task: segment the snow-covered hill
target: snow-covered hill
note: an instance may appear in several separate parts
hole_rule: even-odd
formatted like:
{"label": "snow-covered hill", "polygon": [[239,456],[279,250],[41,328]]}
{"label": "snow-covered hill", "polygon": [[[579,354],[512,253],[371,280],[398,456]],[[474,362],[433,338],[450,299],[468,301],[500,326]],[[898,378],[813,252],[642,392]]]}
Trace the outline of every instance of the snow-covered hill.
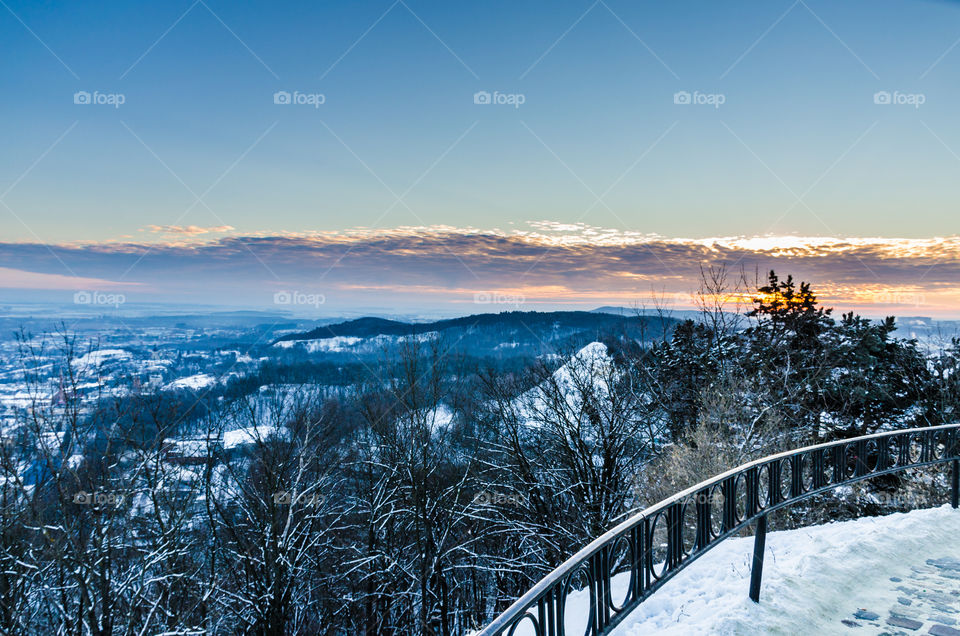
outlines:
{"label": "snow-covered hill", "polygon": [[[552,418],[556,416],[555,411],[565,403],[568,417],[574,418],[585,400],[592,400],[599,406],[610,393],[612,387],[608,385],[615,376],[613,372],[613,360],[608,351],[607,346],[599,342],[593,342],[582,348],[563,365],[555,371],[549,379],[518,397],[514,405],[521,420],[531,427],[539,426],[544,417]],[[558,400],[558,394],[563,397]]]}

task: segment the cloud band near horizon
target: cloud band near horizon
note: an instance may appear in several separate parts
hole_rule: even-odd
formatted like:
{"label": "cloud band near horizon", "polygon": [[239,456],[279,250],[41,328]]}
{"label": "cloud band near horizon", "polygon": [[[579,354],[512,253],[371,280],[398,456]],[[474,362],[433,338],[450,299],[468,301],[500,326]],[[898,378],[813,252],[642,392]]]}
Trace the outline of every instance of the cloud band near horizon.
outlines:
{"label": "cloud band near horizon", "polygon": [[734,276],[744,273],[750,278],[769,269],[811,282],[825,303],[872,313],[960,315],[960,236],[924,239],[796,237],[666,238],[581,225],[532,224],[529,230],[506,231],[443,227],[415,227],[386,230],[359,229],[343,232],[232,235],[194,239],[193,234],[152,242],[49,243],[0,243],[0,288],[63,290],[79,289],[122,290],[132,301],[207,302],[237,306],[268,306],[277,290],[291,290],[322,295],[330,306],[341,308],[386,305],[438,307],[486,299],[491,303],[556,305],[649,304],[656,298],[683,307],[699,286],[702,268],[725,268]]}

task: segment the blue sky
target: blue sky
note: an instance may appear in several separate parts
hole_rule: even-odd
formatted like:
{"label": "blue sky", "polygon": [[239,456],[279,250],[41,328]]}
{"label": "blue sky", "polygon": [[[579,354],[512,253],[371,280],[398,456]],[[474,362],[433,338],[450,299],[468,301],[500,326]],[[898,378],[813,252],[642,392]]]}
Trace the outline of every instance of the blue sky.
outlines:
{"label": "blue sky", "polygon": [[[0,159],[0,268],[115,283],[158,284],[137,278],[137,265],[113,272],[65,251],[61,260],[23,257],[25,244],[60,246],[82,242],[90,254],[201,242],[205,245],[226,239],[363,230],[364,250],[380,231],[413,227],[433,237],[439,227],[513,235],[543,222],[593,228],[670,240],[741,236],[925,238],[956,235],[957,173],[960,169],[960,132],[955,114],[960,98],[960,3],[911,0],[676,2],[313,2],[28,3],[4,0],[0,15],[5,100]],[[913,273],[898,270],[901,280],[879,279],[871,267],[861,268],[874,285],[947,293],[950,277],[932,291],[927,260]],[[292,273],[271,272],[267,262],[259,286],[303,284]],[[522,105],[473,103],[477,91],[521,96]],[[323,96],[323,104],[275,104],[275,92]],[[504,281],[487,279],[471,285],[431,280],[432,289],[485,289]],[[680,285],[662,272],[632,272],[650,285]],[[77,91],[116,101],[123,105],[73,103]],[[674,103],[677,92],[723,105]],[[346,280],[335,268],[324,284],[333,292]],[[774,258],[766,253],[740,261],[759,267]],[[904,103],[875,104],[878,91]]]}

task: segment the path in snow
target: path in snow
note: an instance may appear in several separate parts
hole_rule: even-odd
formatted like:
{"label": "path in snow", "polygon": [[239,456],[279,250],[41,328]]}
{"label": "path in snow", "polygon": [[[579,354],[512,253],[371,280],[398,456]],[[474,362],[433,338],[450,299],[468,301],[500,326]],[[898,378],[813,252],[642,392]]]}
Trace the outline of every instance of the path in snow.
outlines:
{"label": "path in snow", "polygon": [[[919,631],[937,636],[960,636],[960,631],[957,627],[960,616],[960,559],[949,558],[927,559],[924,565],[912,565],[905,579],[899,576],[889,577],[888,595],[894,600],[886,599],[887,611],[883,615],[868,607],[859,608],[850,618],[843,619],[842,623],[849,628],[868,627],[856,633],[871,634],[906,633]],[[882,605],[874,605],[874,609],[883,610]],[[874,603],[879,599],[871,599]]]}
{"label": "path in snow", "polygon": [[618,636],[713,634],[897,634],[926,633],[944,636],[960,636],[960,608],[960,511],[944,507],[779,532],[768,533],[760,604],[753,604],[747,596],[754,538],[728,539],[694,562],[643,603],[612,633]]}

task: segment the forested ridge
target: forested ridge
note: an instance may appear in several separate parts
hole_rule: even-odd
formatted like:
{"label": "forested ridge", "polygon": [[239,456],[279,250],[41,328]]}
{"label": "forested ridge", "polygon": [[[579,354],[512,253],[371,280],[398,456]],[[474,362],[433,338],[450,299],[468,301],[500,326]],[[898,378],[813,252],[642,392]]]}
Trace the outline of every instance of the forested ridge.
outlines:
{"label": "forested ridge", "polygon": [[[99,400],[92,411],[80,402],[90,392],[75,361],[85,353],[67,333],[42,345],[60,348],[62,389],[55,400],[36,399],[0,446],[0,632],[12,634],[315,634],[456,635],[481,626],[572,553],[632,512],[717,472],[770,452],[890,429],[953,422],[960,402],[960,340],[932,351],[895,336],[895,319],[875,321],[821,307],[812,285],[770,272],[739,314],[727,308],[720,276],[707,280],[701,319],[676,322],[644,342],[612,323],[596,343],[542,358],[522,367],[494,366],[456,352],[449,341],[409,339],[374,364],[359,362],[350,369],[357,379],[346,384],[310,383],[309,366],[282,382],[223,393],[196,412],[180,401],[146,394]],[[895,510],[909,504],[881,496],[889,492],[910,492],[910,503],[935,501],[941,474],[929,473],[882,479],[836,497],[819,497],[772,520],[781,527]],[[18,363],[29,380],[37,344],[25,338]]]}

